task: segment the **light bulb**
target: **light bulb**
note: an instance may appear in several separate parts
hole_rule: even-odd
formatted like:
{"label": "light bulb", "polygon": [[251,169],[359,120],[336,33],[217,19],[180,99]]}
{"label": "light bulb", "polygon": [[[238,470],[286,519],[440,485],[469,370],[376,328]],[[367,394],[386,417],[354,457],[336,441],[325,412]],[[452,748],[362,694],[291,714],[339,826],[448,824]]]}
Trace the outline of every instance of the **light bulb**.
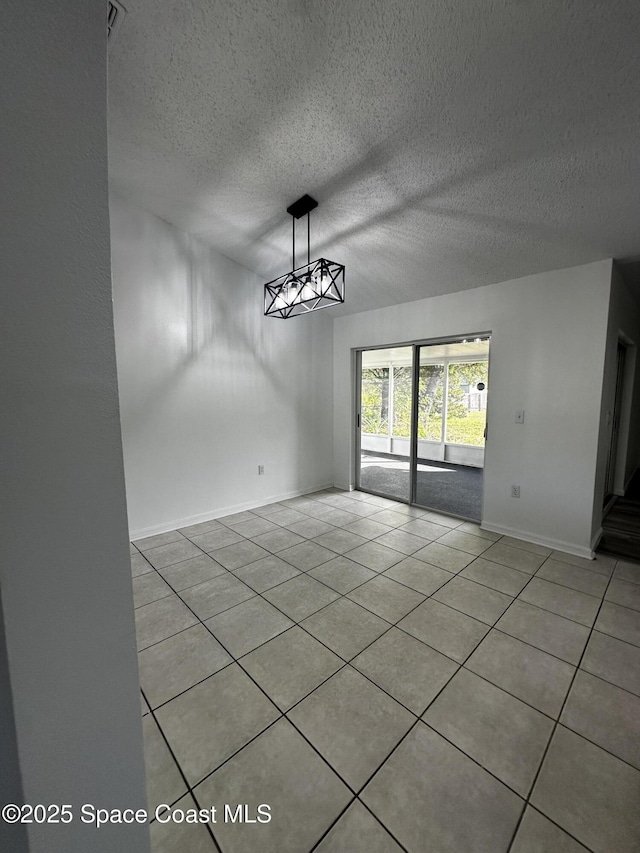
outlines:
{"label": "light bulb", "polygon": [[285,290],[286,292],[286,300],[288,305],[292,305],[296,303],[299,299],[299,291],[298,287],[299,283],[297,279],[293,278],[287,285]]}
{"label": "light bulb", "polygon": [[314,297],[315,293],[312,284],[312,279],[307,279],[304,284],[301,291],[300,296],[300,301],[305,301],[310,299]]}

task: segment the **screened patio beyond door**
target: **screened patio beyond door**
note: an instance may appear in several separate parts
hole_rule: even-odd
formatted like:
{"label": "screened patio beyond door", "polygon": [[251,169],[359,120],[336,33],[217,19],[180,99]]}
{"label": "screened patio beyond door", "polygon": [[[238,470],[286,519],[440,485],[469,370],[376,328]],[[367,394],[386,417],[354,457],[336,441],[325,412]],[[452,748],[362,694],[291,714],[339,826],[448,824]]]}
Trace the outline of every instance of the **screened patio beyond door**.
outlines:
{"label": "screened patio beyond door", "polygon": [[480,519],[488,384],[489,338],[484,336],[445,343],[426,344],[362,351],[360,355],[360,417],[358,486],[362,489],[475,520]]}

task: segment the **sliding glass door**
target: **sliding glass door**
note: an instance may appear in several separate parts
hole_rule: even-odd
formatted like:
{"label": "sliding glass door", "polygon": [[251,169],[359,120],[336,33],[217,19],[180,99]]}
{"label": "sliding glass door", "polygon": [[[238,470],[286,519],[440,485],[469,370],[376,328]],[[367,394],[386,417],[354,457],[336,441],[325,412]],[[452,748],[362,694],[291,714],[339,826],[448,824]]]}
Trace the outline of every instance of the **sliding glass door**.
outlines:
{"label": "sliding glass door", "polygon": [[413,347],[367,350],[361,353],[359,416],[359,445],[358,488],[395,499],[409,502],[411,497],[410,452],[412,405]]}
{"label": "sliding glass door", "polygon": [[412,500],[417,505],[453,515],[479,521],[481,516],[488,379],[488,340],[474,339],[444,344],[418,346],[419,377],[417,396],[417,431]]}
{"label": "sliding glass door", "polygon": [[481,509],[488,384],[489,336],[432,344],[428,343],[363,351],[359,354],[358,468],[356,483],[360,489],[462,517],[480,520]]}

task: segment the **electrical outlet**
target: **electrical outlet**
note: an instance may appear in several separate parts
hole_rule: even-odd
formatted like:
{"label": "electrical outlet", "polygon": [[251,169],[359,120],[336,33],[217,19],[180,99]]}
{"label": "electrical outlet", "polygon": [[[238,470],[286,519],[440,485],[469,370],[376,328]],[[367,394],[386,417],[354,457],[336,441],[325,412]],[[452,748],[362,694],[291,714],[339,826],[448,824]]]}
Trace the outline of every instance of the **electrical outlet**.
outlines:
{"label": "electrical outlet", "polygon": [[520,485],[512,485],[511,488],[511,496],[514,498],[520,498]]}
{"label": "electrical outlet", "polygon": [[264,465],[258,465],[258,475],[264,475]]}
{"label": "electrical outlet", "polygon": [[520,424],[524,423],[524,418],[525,412],[521,410],[515,412],[515,423],[519,423]]}

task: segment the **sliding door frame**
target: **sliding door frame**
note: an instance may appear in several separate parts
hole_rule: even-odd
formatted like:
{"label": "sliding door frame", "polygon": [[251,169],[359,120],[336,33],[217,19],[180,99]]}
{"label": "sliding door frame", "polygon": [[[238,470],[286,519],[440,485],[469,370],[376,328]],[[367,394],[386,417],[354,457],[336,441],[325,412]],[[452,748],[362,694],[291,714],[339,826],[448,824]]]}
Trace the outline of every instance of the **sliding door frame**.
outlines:
{"label": "sliding door frame", "polygon": [[362,397],[362,352],[365,350],[359,349],[354,351],[355,357],[355,387],[354,391],[355,403],[355,444],[354,467],[354,477],[355,489],[361,491],[368,491],[361,488],[361,419]]}
{"label": "sliding door frame", "polygon": [[[356,490],[383,497],[389,497],[361,486],[362,414],[362,352],[412,347],[412,381],[409,468],[409,500],[391,498],[399,502],[419,506],[416,501],[417,493],[418,427],[417,411],[420,376],[420,349],[425,347],[459,343],[476,338],[492,338],[490,330],[437,338],[416,340],[412,341],[354,348],[355,361],[354,368],[354,398],[355,406],[352,430],[355,429],[354,480]],[[489,414],[489,394],[487,400],[483,471],[486,470],[486,438],[488,434]],[[491,345],[488,352],[487,369],[490,377]],[[481,519],[484,513],[484,481],[481,503]],[[444,437],[446,431],[445,414],[443,410],[443,421],[442,428]],[[445,392],[447,377],[445,374]],[[446,408],[446,399],[442,403]],[[465,361],[462,356],[459,361]]]}
{"label": "sliding door frame", "polygon": [[415,505],[417,492],[417,469],[418,447],[418,413],[417,409],[420,377],[419,363],[420,353],[420,346],[414,343],[413,350],[411,417],[410,448],[410,494],[409,505]]}

